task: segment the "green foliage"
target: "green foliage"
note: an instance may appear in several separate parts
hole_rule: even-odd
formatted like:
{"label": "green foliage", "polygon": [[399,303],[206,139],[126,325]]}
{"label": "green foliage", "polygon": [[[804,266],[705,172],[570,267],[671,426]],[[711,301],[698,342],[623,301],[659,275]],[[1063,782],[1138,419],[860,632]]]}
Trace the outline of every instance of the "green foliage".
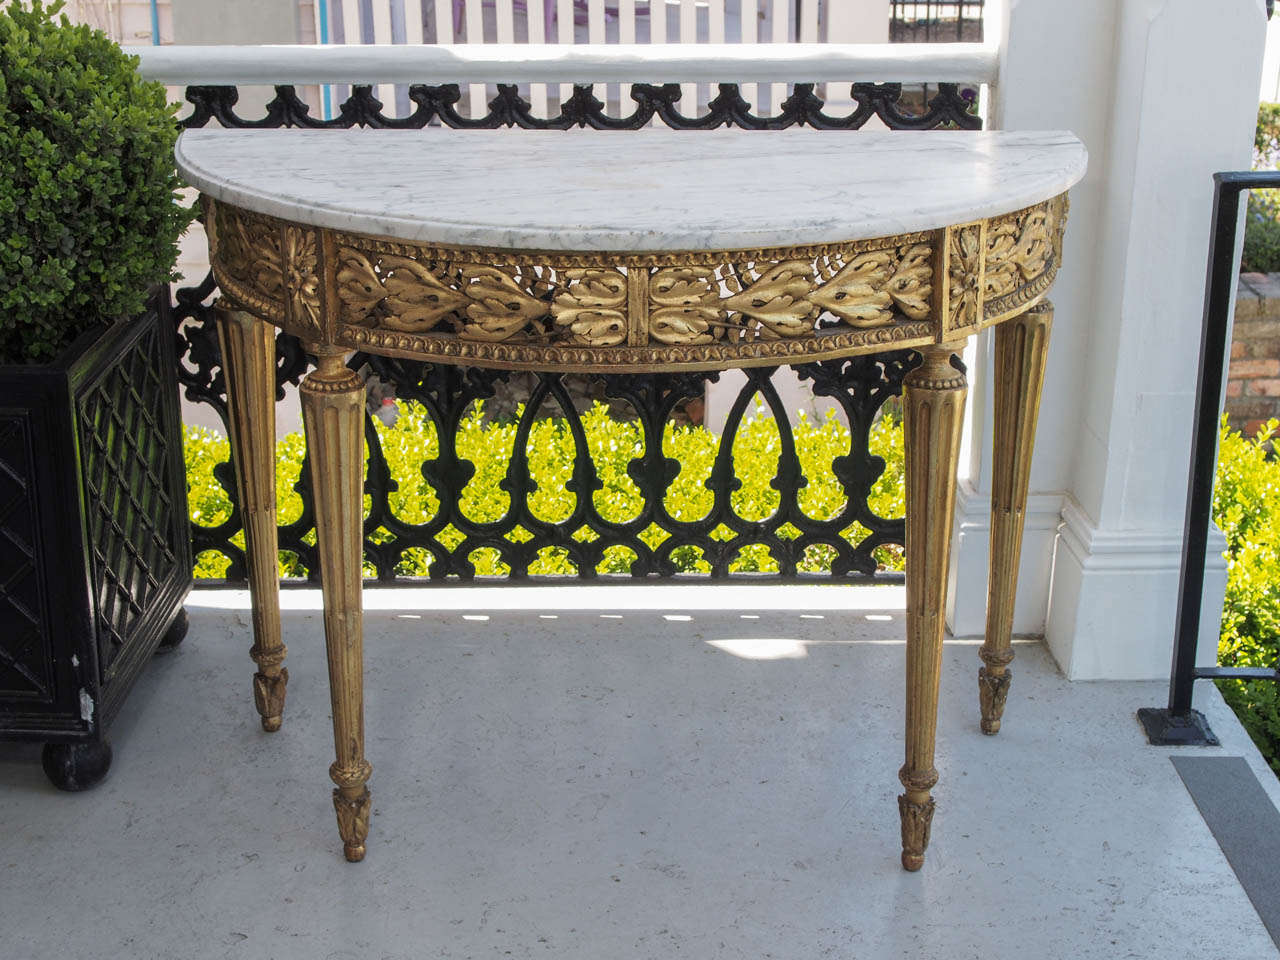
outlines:
{"label": "green foliage", "polygon": [[148,286],[170,278],[177,253],[175,242],[192,215],[176,203],[177,178],[172,157],[178,130],[162,84],[142,81],[136,70],[137,58],[127,55],[100,31],[72,25],[59,13],[61,2],[47,6],[36,0],[29,7],[14,1],[0,11],[0,246],[0,363],[49,362],[84,330],[141,312]]}
{"label": "green foliage", "polygon": [[[1266,273],[1280,271],[1280,206],[1273,191],[1251,191],[1248,199],[1242,260],[1242,270]],[[1263,102],[1259,106],[1255,137],[1253,165],[1255,169],[1276,169],[1280,161],[1280,103]]]}
{"label": "green foliage", "polygon": [[[391,511],[405,523],[423,524],[435,516],[440,500],[422,472],[422,464],[439,456],[434,424],[419,405],[402,403],[397,424],[389,429],[375,420],[388,467],[399,488],[388,496]],[[626,472],[630,461],[644,454],[644,438],[638,422],[613,419],[599,403],[580,419],[601,484],[592,501],[603,517],[619,523],[635,518],[642,509],[642,494]],[[487,423],[479,406],[461,423],[456,440],[458,455],[474,464],[477,471],[461,496],[460,510],[478,523],[499,521],[510,507],[510,496],[498,487],[508,470],[517,435],[516,423]],[[735,442],[734,468],[743,486],[732,495],[732,507],[746,520],[764,520],[778,508],[781,494],[769,484],[776,471],[782,442],[775,422],[761,410],[742,424]],[[567,489],[576,452],[568,421],[548,418],[533,423],[528,444],[530,474],[538,486],[529,501],[535,516],[553,522],[564,521],[574,510],[576,494]],[[832,460],[849,452],[850,434],[833,415],[818,425],[803,418],[794,431],[798,457],[808,482],[799,495],[802,511],[817,520],[838,516],[845,503],[843,489],[831,469]],[[666,507],[677,520],[692,521],[707,516],[714,498],[704,484],[715,460],[719,439],[704,428],[667,424],[663,440],[663,452],[682,466],[666,497]],[[230,517],[230,501],[213,471],[230,453],[226,439],[204,428],[186,427],[184,440],[192,523],[215,526]],[[898,418],[888,413],[872,430],[870,448],[887,466],[873,488],[869,504],[881,517],[903,516],[902,433]],[[282,525],[300,517],[301,501],[293,488],[298,479],[304,447],[301,433],[292,433],[277,444],[277,505]],[[731,566],[734,571],[777,571],[777,563],[764,545],[745,545]],[[576,572],[564,548],[547,547],[530,569],[533,574],[570,575]],[[412,546],[403,551],[396,572],[408,576],[426,576],[432,559],[427,551]],[[478,548],[469,558],[481,576],[501,576],[509,572],[495,548]],[[597,568],[600,573],[627,573],[635,554],[626,547],[609,548]],[[810,547],[800,569],[810,572],[828,572],[835,552],[829,547]],[[672,554],[681,572],[709,570],[696,547],[681,547]],[[224,576],[228,558],[206,553],[197,558],[196,577]],[[901,548],[880,547],[876,559],[887,569],[902,570]],[[281,576],[305,577],[306,572],[293,554],[281,551]],[[454,550],[465,537],[451,526],[440,534],[442,544]],[[669,534],[651,526],[640,539],[656,548]],[[842,533],[855,542],[867,533],[856,524]],[[518,528],[507,537],[514,542],[528,540],[531,534]],[[723,526],[714,536],[728,540],[733,534]],[[385,543],[391,535],[380,529],[374,538]],[[595,534],[585,530],[578,536],[594,539]]]}
{"label": "green foliage", "polygon": [[1280,213],[1272,191],[1253,191],[1248,199],[1242,259],[1242,270],[1264,273],[1280,271]]}
{"label": "green foliage", "polygon": [[[1269,443],[1280,427],[1280,422],[1272,420],[1251,440],[1228,428],[1224,419],[1220,437],[1219,459],[1214,497],[1214,519],[1227,539],[1228,582],[1218,657],[1223,666],[1275,667],[1280,657],[1280,463],[1268,454]],[[1273,768],[1280,772],[1280,686],[1272,681],[1218,681],[1219,688]]]}
{"label": "green foliage", "polygon": [[1258,169],[1277,167],[1276,159],[1280,154],[1280,103],[1263,102],[1259,105],[1254,147],[1255,157],[1254,167]]}

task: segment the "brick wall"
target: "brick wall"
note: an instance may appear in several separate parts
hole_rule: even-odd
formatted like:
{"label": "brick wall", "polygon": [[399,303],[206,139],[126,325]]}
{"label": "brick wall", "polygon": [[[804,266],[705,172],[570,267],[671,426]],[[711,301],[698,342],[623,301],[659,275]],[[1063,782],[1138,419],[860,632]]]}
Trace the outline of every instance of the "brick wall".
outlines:
{"label": "brick wall", "polygon": [[1247,435],[1253,435],[1262,423],[1271,418],[1280,419],[1280,274],[1242,273],[1239,281],[1226,394],[1226,411],[1231,426]]}

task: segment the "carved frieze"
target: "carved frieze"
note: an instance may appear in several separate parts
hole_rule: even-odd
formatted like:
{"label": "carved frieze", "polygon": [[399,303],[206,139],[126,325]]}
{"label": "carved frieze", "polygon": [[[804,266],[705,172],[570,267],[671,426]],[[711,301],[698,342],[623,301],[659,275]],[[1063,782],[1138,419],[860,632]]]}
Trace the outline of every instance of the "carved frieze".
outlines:
{"label": "carved frieze", "polygon": [[[328,231],[298,226],[208,201],[216,274],[225,294],[246,308],[309,339],[464,363],[585,369],[701,367],[784,362],[855,352],[882,344],[907,345],[955,338],[1033,301],[1047,288],[1060,258],[1064,197],[1004,216],[940,230],[862,241],[771,249],[654,254],[533,252],[454,248]],[[326,315],[325,290],[335,300]]]}
{"label": "carved frieze", "polygon": [[1047,202],[988,221],[983,268],[984,318],[991,320],[1005,316],[1032,302],[1043,294],[1051,284],[1061,260],[1061,246],[1067,211],[1067,196],[1063,194]]}

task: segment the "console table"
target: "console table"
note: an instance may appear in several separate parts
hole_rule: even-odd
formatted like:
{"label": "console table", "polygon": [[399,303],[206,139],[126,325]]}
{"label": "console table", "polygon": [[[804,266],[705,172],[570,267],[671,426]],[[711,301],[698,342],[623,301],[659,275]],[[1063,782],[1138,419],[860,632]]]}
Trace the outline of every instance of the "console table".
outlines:
{"label": "console table", "polygon": [[187,131],[176,148],[181,175],[202,192],[211,263],[221,292],[219,324],[252,597],[254,697],[265,731],[280,729],[287,681],[279,619],[274,470],[274,338],[277,327],[301,337],[318,363],[300,387],[313,478],[336,752],[334,805],[347,860],[363,859],[371,804],[363,732],[361,588],[364,385],[344,360],[351,350],[451,364],[538,371],[653,372],[786,364],[912,347],[923,357],[904,383],[906,471],[906,752],[899,806],[904,868],[921,868],[933,814],[934,752],[948,560],[966,376],[953,360],[968,336],[996,324],[992,540],[987,627],[979,679],[982,730],[997,732],[1009,687],[1012,614],[1031,454],[1053,307],[1044,298],[1059,267],[1069,188],[1085,173],[1086,150],[1070,133],[749,131],[601,133],[597,132],[431,131]]}

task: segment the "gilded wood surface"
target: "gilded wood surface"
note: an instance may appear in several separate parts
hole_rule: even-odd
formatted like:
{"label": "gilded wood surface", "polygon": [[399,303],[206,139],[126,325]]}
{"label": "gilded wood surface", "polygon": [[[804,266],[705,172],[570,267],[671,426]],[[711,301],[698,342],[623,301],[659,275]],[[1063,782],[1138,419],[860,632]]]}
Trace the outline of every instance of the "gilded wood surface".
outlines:
{"label": "gilded wood surface", "polygon": [[289,671],[282,666],[287,651],[280,634],[275,461],[275,328],[244,311],[218,309],[218,331],[226,381],[233,460],[242,513],[254,641],[249,654],[259,668],[253,679],[254,700],[264,730],[272,733],[281,727]]}
{"label": "gilded wood surface", "polygon": [[999,728],[1012,677],[1007,665],[1013,660],[1012,625],[1033,446],[1053,315],[1053,306],[1045,300],[1023,314],[998,326],[995,342],[992,499],[989,589],[985,642],[979,652],[984,665],[978,670],[982,732],[995,735]]}
{"label": "gilded wood surface", "polygon": [[319,366],[301,383],[300,392],[315,500],[317,536],[321,567],[326,645],[329,672],[336,759],[329,772],[336,786],[332,797],[347,860],[363,860],[369,821],[370,796],[366,784],[372,769],[364,757],[361,569],[362,565],[364,385],[357,374],[347,368],[340,352],[319,346]]}
{"label": "gilded wood surface", "polygon": [[789,363],[953,340],[1026,307],[1044,293],[1057,269],[1066,208],[1062,197],[1008,215],[939,230],[864,241],[783,248],[657,254],[528,252],[446,247],[298,226],[205,199],[214,271],[223,292],[240,306],[308,340],[393,355],[494,367],[591,371],[697,369]]}
{"label": "gilded wood surface", "polygon": [[918,870],[923,864],[934,806],[930,792],[937,779],[934,759],[947,578],[961,429],[967,388],[965,375],[950,365],[951,356],[963,346],[961,342],[925,348],[922,364],[905,377],[903,396],[905,469],[906,561],[906,759],[899,776],[906,791],[899,799],[902,834],[902,865],[907,870]]}

